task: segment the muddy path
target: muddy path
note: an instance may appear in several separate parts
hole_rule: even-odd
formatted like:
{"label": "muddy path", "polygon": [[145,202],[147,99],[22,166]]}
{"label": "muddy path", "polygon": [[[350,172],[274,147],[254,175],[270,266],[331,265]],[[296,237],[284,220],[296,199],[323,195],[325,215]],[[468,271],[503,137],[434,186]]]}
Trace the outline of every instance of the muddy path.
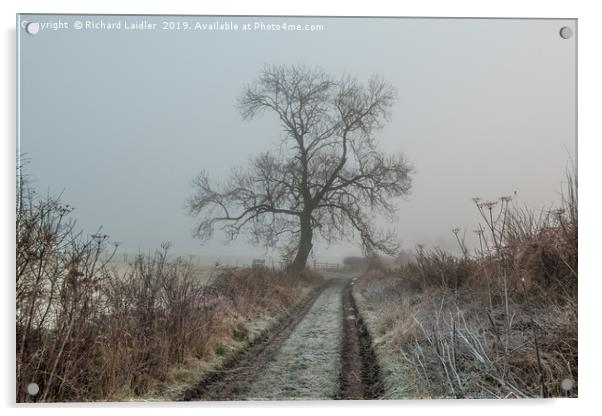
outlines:
{"label": "muddy path", "polygon": [[263,400],[368,399],[378,398],[382,392],[378,371],[368,336],[353,300],[350,276],[329,277],[325,286],[317,290],[288,316],[283,319],[268,333],[258,339],[249,347],[220,370],[209,374],[195,386],[184,393],[180,400]]}
{"label": "muddy path", "polygon": [[380,371],[372,345],[369,333],[357,308],[352,291],[351,282],[344,287],[342,295],[342,302],[344,313],[343,326],[342,355],[340,377],[340,390],[338,398],[343,399],[377,399],[382,397],[384,390],[380,375]]}

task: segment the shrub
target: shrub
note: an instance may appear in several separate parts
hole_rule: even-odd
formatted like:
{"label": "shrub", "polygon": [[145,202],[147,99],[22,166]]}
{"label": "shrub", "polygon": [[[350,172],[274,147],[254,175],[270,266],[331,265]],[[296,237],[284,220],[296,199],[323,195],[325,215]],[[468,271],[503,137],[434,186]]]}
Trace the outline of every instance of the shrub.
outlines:
{"label": "shrub", "polygon": [[480,245],[471,257],[457,228],[452,231],[456,236],[462,255],[455,256],[439,249],[427,250],[418,246],[415,257],[395,271],[368,270],[358,285],[374,318],[372,327],[391,359],[383,361],[397,365],[387,373],[414,374],[408,378],[415,381],[414,391],[427,397],[529,397],[577,395],[577,389],[566,392],[559,386],[563,379],[577,380],[577,329],[578,237],[576,182],[574,176],[568,175],[568,184],[563,197],[563,205],[560,209],[538,212],[510,206],[511,197],[503,197],[496,201],[474,200],[483,222],[476,231]]}
{"label": "shrub", "polygon": [[[245,321],[265,316],[277,317],[299,298],[307,288],[319,284],[321,277],[311,271],[293,276],[283,272],[260,269],[221,268],[209,283],[202,280],[193,264],[181,258],[169,259],[167,243],[153,255],[139,256],[123,271],[112,269],[110,261],[118,247],[108,244],[108,236],[98,233],[88,238],[75,231],[75,223],[67,217],[72,209],[56,198],[39,198],[22,182],[17,200],[16,271],[16,367],[17,401],[82,401],[119,399],[131,395],[144,395],[165,379],[170,369],[191,359],[209,360],[224,342],[241,338]],[[25,385],[35,381],[40,387],[40,395],[32,397],[25,393]]]}

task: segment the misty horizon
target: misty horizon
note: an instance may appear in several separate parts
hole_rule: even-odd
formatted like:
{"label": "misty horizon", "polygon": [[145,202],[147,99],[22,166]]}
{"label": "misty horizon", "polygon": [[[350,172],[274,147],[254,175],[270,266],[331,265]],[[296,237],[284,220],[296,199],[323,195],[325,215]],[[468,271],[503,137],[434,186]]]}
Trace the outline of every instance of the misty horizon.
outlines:
{"label": "misty horizon", "polygon": [[[244,88],[255,80],[266,64],[315,66],[336,77],[348,74],[363,83],[376,74],[398,89],[398,101],[393,105],[391,119],[376,135],[379,149],[389,153],[403,152],[415,169],[411,194],[397,203],[399,219],[391,225],[380,219],[379,226],[396,229],[405,250],[412,251],[417,244],[458,252],[451,228],[465,229],[469,247],[476,248],[472,231],[480,221],[472,197],[494,200],[502,196],[513,196],[515,204],[542,211],[558,205],[566,168],[576,162],[575,39],[562,39],[557,32],[561,26],[575,24],[572,20],[389,19],[289,18],[290,22],[318,22],[326,27],[324,31],[279,33],[203,33],[43,32],[34,36],[20,35],[20,151],[25,161],[24,173],[30,176],[39,193],[62,194],[63,201],[76,208],[72,215],[86,235],[100,229],[120,244],[119,253],[144,253],[158,249],[162,241],[171,241],[173,254],[217,258],[278,258],[278,253],[248,243],[245,236],[225,246],[226,236],[218,234],[203,246],[191,236],[195,220],[185,213],[184,202],[193,192],[191,180],[204,169],[214,179],[225,178],[233,167],[245,166],[250,157],[276,148],[283,134],[276,118],[268,113],[249,122],[243,121],[235,105]],[[344,256],[361,254],[356,242],[327,245],[319,242],[313,250],[317,261],[341,262]],[[228,18],[242,24],[254,18]],[[159,15],[146,20],[161,21]],[[274,23],[278,18],[261,18]]]}

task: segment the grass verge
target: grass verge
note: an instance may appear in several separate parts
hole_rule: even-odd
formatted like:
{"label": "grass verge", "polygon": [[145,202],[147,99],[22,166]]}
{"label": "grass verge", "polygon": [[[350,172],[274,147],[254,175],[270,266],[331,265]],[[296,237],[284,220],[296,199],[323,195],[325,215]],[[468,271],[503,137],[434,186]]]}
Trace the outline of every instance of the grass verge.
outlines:
{"label": "grass verge", "polygon": [[577,274],[578,267],[576,182],[565,194],[563,208],[539,214],[523,209],[509,208],[510,197],[503,197],[497,202],[474,200],[485,224],[477,230],[480,248],[470,256],[457,228],[453,230],[463,254],[456,256],[437,249],[428,251],[420,246],[410,261],[396,269],[388,268],[374,259],[353,290],[358,306],[371,333],[375,350],[382,372],[386,398],[501,398],[578,397]]}

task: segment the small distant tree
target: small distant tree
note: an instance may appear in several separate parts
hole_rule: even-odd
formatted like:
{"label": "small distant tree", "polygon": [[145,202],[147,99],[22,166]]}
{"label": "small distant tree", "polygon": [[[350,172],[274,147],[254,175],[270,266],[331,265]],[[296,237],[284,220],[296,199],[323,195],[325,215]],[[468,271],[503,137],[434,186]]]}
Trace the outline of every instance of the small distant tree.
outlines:
{"label": "small distant tree", "polygon": [[285,134],[281,146],[275,151],[262,153],[251,159],[248,168],[235,168],[229,179],[219,184],[212,183],[204,171],[193,180],[194,194],[187,203],[190,214],[200,218],[193,235],[204,240],[211,238],[217,225],[233,240],[243,231],[249,232],[253,240],[272,247],[280,245],[286,258],[290,259],[290,269],[297,271],[304,269],[315,239],[318,235],[327,242],[349,239],[359,232],[364,251],[393,254],[397,248],[393,233],[376,230],[373,221],[376,213],[392,219],[395,211],[393,199],[407,194],[411,186],[411,167],[402,155],[386,155],[378,150],[374,135],[390,117],[390,111],[396,99],[395,89],[378,77],[372,77],[365,85],[348,76],[336,79],[321,70],[292,66],[273,66],[265,68],[256,82],[245,89],[237,104],[244,120],[250,120],[264,112],[270,112],[276,115]]}

